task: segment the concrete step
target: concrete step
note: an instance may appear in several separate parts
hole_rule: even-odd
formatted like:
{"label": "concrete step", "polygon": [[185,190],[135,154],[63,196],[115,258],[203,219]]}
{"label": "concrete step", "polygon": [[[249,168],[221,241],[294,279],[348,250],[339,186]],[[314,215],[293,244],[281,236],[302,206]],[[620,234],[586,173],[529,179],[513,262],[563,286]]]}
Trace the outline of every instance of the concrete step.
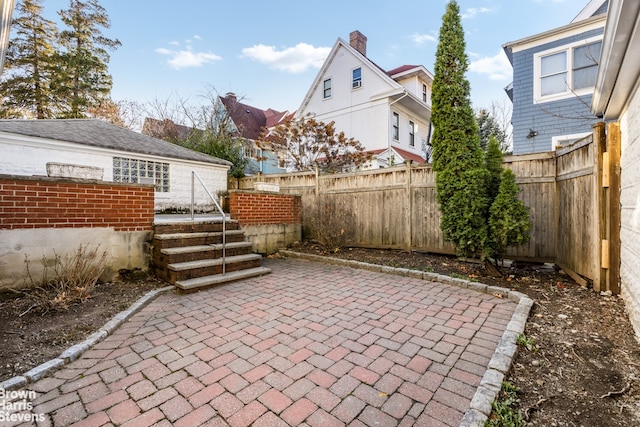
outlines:
{"label": "concrete step", "polygon": [[[179,281],[219,274],[223,273],[223,261],[221,257],[214,259],[210,259],[176,263],[167,265],[166,270],[166,280],[170,283],[174,284]],[[258,254],[250,254],[231,256],[226,257],[226,264],[224,268],[227,273],[239,270],[256,268],[261,266],[262,256]]]}
{"label": "concrete step", "polygon": [[[209,259],[170,264],[166,267],[172,271],[184,271],[221,265],[222,265],[223,261],[223,258]],[[241,255],[226,257],[227,266],[233,264],[262,259],[262,255],[250,253],[252,254]]]}
{"label": "concrete step", "polygon": [[[201,245],[217,244],[222,243],[223,232],[191,232],[187,233],[155,234],[153,242],[155,248],[162,249],[176,247],[196,246]],[[228,244],[234,242],[241,242],[245,240],[244,231],[242,230],[227,230],[224,235]]]}
{"label": "concrete step", "polygon": [[[222,244],[211,244],[209,245],[203,245],[183,247],[166,248],[161,250],[162,254],[169,255],[188,254],[191,253],[212,250],[222,250],[223,246]],[[232,242],[226,244],[226,250],[232,249],[243,248],[247,247],[251,248],[253,243],[244,241],[242,242]]]}
{"label": "concrete step", "polygon": [[[193,232],[218,232],[222,231],[223,225],[222,221],[195,221],[193,222],[167,222],[154,225],[154,229],[157,234],[190,233]],[[225,230],[236,230],[240,228],[238,222],[235,220],[227,220],[225,226]]]}
{"label": "concrete step", "polygon": [[267,274],[271,272],[270,268],[262,267],[253,268],[229,272],[223,275],[219,274],[178,281],[174,285],[183,292],[191,292],[243,279]]}

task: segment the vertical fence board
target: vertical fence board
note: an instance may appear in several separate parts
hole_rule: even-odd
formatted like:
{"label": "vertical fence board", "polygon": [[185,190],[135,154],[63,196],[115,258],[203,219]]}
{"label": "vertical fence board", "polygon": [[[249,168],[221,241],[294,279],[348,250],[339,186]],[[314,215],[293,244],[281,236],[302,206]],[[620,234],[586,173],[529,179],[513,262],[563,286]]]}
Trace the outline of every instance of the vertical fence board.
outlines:
{"label": "vertical fence board", "polygon": [[[331,203],[336,220],[352,218],[353,246],[406,249],[449,254],[454,252],[453,245],[444,241],[440,227],[440,213],[436,197],[435,174],[430,165],[401,165],[384,169],[332,175],[317,175],[313,172],[245,177],[229,185],[234,188],[251,189],[256,181],[278,184],[281,192],[301,195],[303,203],[303,230],[305,225],[305,218],[320,201]],[[598,154],[592,135],[570,146],[554,152],[505,157],[504,167],[512,169],[521,190],[519,197],[529,207],[533,224],[530,241],[526,244],[509,249],[507,256],[515,259],[554,262],[581,276],[597,282],[599,275],[599,253],[600,249],[597,183]]]}

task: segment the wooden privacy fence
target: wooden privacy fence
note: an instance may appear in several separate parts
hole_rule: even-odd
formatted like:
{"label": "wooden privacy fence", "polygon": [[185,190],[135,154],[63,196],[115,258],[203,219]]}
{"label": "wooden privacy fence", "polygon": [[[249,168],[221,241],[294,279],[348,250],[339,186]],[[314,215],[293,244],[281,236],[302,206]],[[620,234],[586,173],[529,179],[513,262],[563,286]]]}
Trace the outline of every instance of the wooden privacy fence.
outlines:
{"label": "wooden privacy fence", "polygon": [[[616,271],[604,286],[602,276],[611,275],[612,268],[600,269],[605,252],[604,237],[614,233],[615,225],[610,223],[620,205],[612,205],[609,200],[616,191],[614,187],[603,189],[601,180],[602,158],[609,158],[607,171],[616,163],[611,149],[605,150],[608,143],[598,142],[604,137],[604,124],[594,126],[594,134],[564,149],[552,152],[506,157],[504,166],[513,170],[521,191],[520,197],[530,210],[533,225],[530,241],[526,244],[509,250],[508,256],[513,259],[543,262],[555,262],[583,283],[591,280],[596,290],[610,289],[615,292]],[[353,246],[400,249],[449,254],[454,253],[454,247],[443,239],[440,227],[440,213],[436,198],[435,175],[430,165],[414,165],[407,163],[395,167],[350,173],[321,175],[314,172],[254,176],[230,181],[229,189],[252,190],[256,182],[278,185],[281,193],[302,195],[303,229],[310,224],[305,221],[318,205],[326,206],[336,222],[352,225]],[[613,240],[608,239],[608,248],[612,247]]]}

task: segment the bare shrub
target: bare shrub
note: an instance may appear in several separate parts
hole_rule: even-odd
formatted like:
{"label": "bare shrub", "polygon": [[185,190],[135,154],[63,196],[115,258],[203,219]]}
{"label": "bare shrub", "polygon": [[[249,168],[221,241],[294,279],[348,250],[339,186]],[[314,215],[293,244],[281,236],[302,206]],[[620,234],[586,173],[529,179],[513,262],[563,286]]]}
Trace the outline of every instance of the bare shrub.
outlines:
{"label": "bare shrub", "polygon": [[337,250],[351,244],[354,240],[356,223],[354,214],[342,203],[338,202],[333,198],[325,196],[318,196],[316,204],[312,206],[307,210],[307,214],[304,221],[309,237],[317,241],[324,246]]}
{"label": "bare shrub", "polygon": [[27,285],[30,289],[24,293],[32,302],[30,307],[23,315],[33,309],[38,312],[45,313],[52,311],[66,311],[73,305],[84,302],[90,298],[94,287],[107,266],[108,256],[107,251],[99,252],[99,245],[93,248],[82,244],[73,252],[68,254],[63,257],[54,251],[53,267],[49,267],[50,262],[43,256],[42,260],[43,268],[42,279],[36,280],[32,277],[29,267],[30,261],[25,257],[27,276]]}

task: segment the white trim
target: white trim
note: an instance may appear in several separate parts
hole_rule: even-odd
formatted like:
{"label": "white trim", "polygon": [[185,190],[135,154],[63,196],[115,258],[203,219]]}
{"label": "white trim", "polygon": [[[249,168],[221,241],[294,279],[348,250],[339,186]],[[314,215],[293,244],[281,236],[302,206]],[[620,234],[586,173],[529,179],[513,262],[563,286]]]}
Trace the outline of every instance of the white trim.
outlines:
{"label": "white trim", "polygon": [[591,132],[587,132],[583,133],[564,135],[558,135],[552,137],[552,144],[551,151],[555,151],[557,148],[561,148],[564,146],[560,143],[563,141],[571,140],[571,144],[572,143],[587,136],[591,134]]}
{"label": "white trim", "polygon": [[630,1],[620,0],[610,0],[607,23],[604,38],[600,64],[591,109],[592,113],[598,116],[602,115],[605,120],[617,120],[627,106],[630,95],[634,93],[640,80],[640,57],[636,54],[640,48],[640,29],[637,24],[640,17],[640,4],[635,0]]}
{"label": "white trim", "polygon": [[510,48],[513,53],[521,51],[541,45],[578,35],[593,30],[604,28],[607,14],[601,14],[587,20],[571,24],[532,36],[504,44],[503,47]]}
{"label": "white trim", "polygon": [[575,18],[570,22],[578,22],[592,17],[595,12],[604,4],[606,0],[591,0]]}
{"label": "white trim", "polygon": [[[540,52],[535,53],[533,59],[533,102],[536,104],[565,99],[577,96],[587,95],[593,93],[593,86],[576,90],[572,90],[573,82],[573,76],[572,72],[573,58],[572,52],[574,48],[583,46],[600,41],[604,37],[600,35],[565,45],[560,46]],[[564,92],[543,96],[541,93],[541,58],[562,52],[567,52],[566,72],[567,74],[566,89]]]}

